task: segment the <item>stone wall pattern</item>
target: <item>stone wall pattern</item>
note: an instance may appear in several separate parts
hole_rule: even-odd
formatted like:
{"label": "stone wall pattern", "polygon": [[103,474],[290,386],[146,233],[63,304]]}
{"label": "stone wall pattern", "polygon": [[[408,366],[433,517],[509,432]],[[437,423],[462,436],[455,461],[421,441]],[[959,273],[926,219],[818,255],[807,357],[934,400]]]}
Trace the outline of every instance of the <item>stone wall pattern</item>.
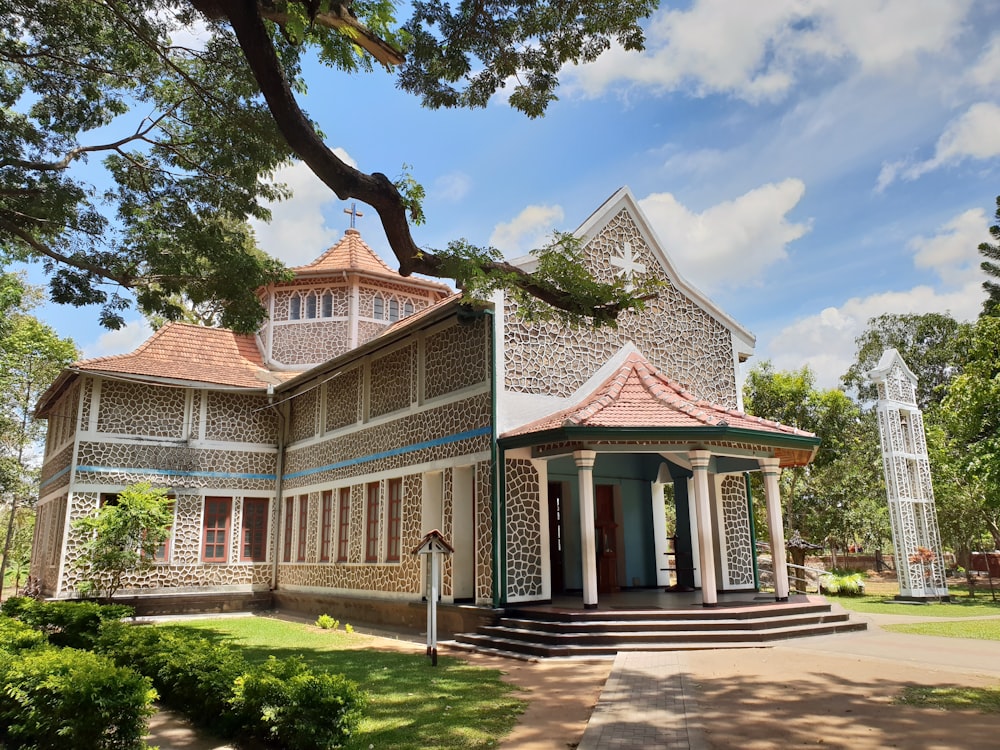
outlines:
{"label": "stone wall pattern", "polygon": [[250,395],[227,392],[208,392],[205,437],[209,440],[266,444],[275,444],[278,421],[274,409],[268,407],[267,397],[263,395]]}
{"label": "stone wall pattern", "polygon": [[369,415],[374,418],[409,407],[412,402],[413,371],[415,348],[412,344],[395,350],[388,354],[371,360]]}
{"label": "stone wall pattern", "polygon": [[[518,318],[516,304],[509,299],[505,305],[506,344],[505,349],[506,387],[509,391],[569,396],[626,343],[631,341],[667,376],[700,397],[733,409],[737,404],[736,381],[731,335],[728,329],[670,284],[660,289],[657,298],[648,302],[645,312],[620,316],[618,328],[570,328],[550,323],[529,324]],[[625,242],[629,243],[635,260],[645,265],[647,271],[666,279],[658,260],[653,255],[631,217],[623,209],[585,248],[589,270],[600,280],[611,281],[619,270],[610,263],[611,257],[621,257]]]}
{"label": "stone wall pattern", "polygon": [[177,438],[184,437],[186,389],[157,386],[104,379],[102,383],[98,417],[98,431],[106,433]]}
{"label": "stone wall pattern", "polygon": [[453,391],[483,383],[489,378],[490,364],[489,330],[484,317],[468,323],[456,323],[427,337],[425,345],[424,378],[424,398],[430,399]]}
{"label": "stone wall pattern", "polygon": [[745,480],[741,475],[725,475],[721,482],[721,505],[723,521],[723,535],[726,541],[727,569],[727,584],[732,587],[753,586],[754,582],[753,560],[754,556],[747,502]]}
{"label": "stone wall pattern", "polygon": [[317,410],[319,401],[318,397],[320,392],[318,387],[311,387],[306,391],[296,395],[291,401],[290,437],[291,441],[295,442],[311,438],[316,435]]}
{"label": "stone wall pattern", "polygon": [[326,400],[325,431],[329,432],[358,423],[362,418],[362,406],[363,402],[361,389],[362,381],[361,375],[362,371],[360,367],[337,375],[326,384],[327,392]]}
{"label": "stone wall pattern", "polygon": [[540,506],[540,484],[538,472],[530,460],[506,460],[506,508],[505,529],[507,536],[508,597],[515,598],[540,596],[542,592],[542,562]]}

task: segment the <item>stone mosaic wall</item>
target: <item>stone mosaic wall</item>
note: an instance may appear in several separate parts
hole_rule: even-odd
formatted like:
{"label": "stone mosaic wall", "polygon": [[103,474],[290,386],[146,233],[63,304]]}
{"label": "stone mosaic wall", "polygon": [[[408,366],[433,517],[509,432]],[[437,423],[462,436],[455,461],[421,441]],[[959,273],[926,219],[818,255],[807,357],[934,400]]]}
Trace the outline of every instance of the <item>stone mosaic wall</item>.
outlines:
{"label": "stone mosaic wall", "polygon": [[55,593],[56,588],[67,501],[67,495],[61,496],[37,505],[30,570],[30,575],[39,581],[43,594],[50,596]]}
{"label": "stone mosaic wall", "polygon": [[[454,542],[454,480],[453,469],[449,469],[443,472],[442,481],[442,511],[443,517],[440,531],[445,539]],[[444,557],[442,575],[442,596],[453,596],[454,566],[454,559],[452,555]]]}
{"label": "stone mosaic wall", "polygon": [[167,485],[177,488],[202,488],[223,487],[237,489],[273,491],[276,472],[276,452],[209,449],[193,449],[185,445],[173,446],[88,442],[81,442],[79,446],[78,463],[75,481],[81,484],[110,484],[124,485],[142,481],[149,481],[160,486]]}
{"label": "stone mosaic wall", "polygon": [[227,392],[208,392],[205,434],[205,438],[210,440],[267,444],[275,444],[278,422],[274,409],[268,407],[267,397],[262,395],[250,395]]}
{"label": "stone mosaic wall", "polygon": [[507,565],[508,597],[512,599],[539,597],[542,593],[542,566],[540,500],[540,485],[538,472],[530,460],[506,460],[506,511],[505,528],[507,536]]}
{"label": "stone mosaic wall", "polygon": [[326,384],[327,391],[326,398],[325,431],[330,432],[359,422],[362,418],[363,396],[361,388],[362,380],[360,367],[340,374]]}
{"label": "stone mosaic wall", "polygon": [[[127,575],[123,580],[122,593],[152,589],[194,590],[199,588],[246,587],[267,588],[270,584],[271,564],[267,562],[239,563],[241,537],[243,496],[232,497],[228,563],[200,563],[204,497],[199,494],[178,494],[175,499],[175,519],[171,534],[168,563],[157,564],[148,569]],[[84,577],[78,568],[80,536],[71,533],[68,543],[61,595],[72,595]],[[76,520],[91,512],[97,507],[98,497],[97,493],[75,493],[71,519]],[[271,518],[272,525],[275,517],[273,512]]]}
{"label": "stone mosaic wall", "polygon": [[384,356],[371,360],[371,381],[369,411],[371,419],[408,407],[412,402],[413,367],[415,355],[415,345],[409,345],[395,350]]}
{"label": "stone mosaic wall", "polygon": [[[511,391],[569,396],[627,342],[631,342],[664,373],[700,397],[728,407],[737,405],[736,381],[731,334],[725,327],[672,286],[666,285],[642,313],[622,315],[617,329],[607,327],[596,330],[587,327],[567,328],[551,324],[529,324],[516,317],[516,305],[509,300],[505,306],[506,341],[505,346],[506,388]],[[630,244],[633,260],[643,264],[647,270],[665,278],[658,261],[644,242],[638,228],[624,209],[585,248],[589,269],[601,280],[611,281],[620,269],[611,264],[611,258],[622,257],[625,243]]]}
{"label": "stone mosaic wall", "polygon": [[42,494],[47,494],[58,488],[69,484],[71,477],[71,472],[67,470],[71,466],[75,444],[69,443],[57,453],[48,457],[43,464],[40,475],[40,482]]}
{"label": "stone mosaic wall", "polygon": [[[351,485],[350,527],[351,531],[349,558],[347,562],[337,562],[335,548],[329,562],[318,562],[318,531],[319,505],[310,515],[307,563],[283,563],[279,564],[278,581],[280,587],[318,587],[357,591],[361,593],[379,591],[418,596],[422,593],[421,564],[417,556],[408,553],[420,542],[420,519],[422,496],[422,477],[417,473],[402,476],[402,492],[400,561],[396,563],[365,563],[365,530],[364,517],[367,498],[367,483]],[[387,539],[385,524],[387,481],[380,482],[382,506],[379,539],[380,559],[384,558]],[[310,508],[321,498],[321,490],[310,494]],[[334,512],[334,545],[339,522]],[[339,488],[334,488],[334,498],[339,497]]]}
{"label": "stone mosaic wall", "polygon": [[80,413],[79,430],[88,430],[89,428],[91,413],[91,407],[93,399],[94,385],[94,377],[82,377],[82,403]]}
{"label": "stone mosaic wall", "polygon": [[[489,434],[424,447],[403,453],[392,452],[443,437],[490,425],[491,407],[489,394],[479,394],[472,397],[423,411],[332,438],[315,444],[287,451],[285,469],[286,475],[285,488],[290,491],[296,487],[349,480],[361,473],[400,470],[410,465],[465,455],[489,449]],[[296,473],[337,465],[326,470],[295,477]]]}
{"label": "stone mosaic wall", "polygon": [[55,406],[51,409],[47,418],[46,443],[46,456],[62,447],[74,438],[80,397],[80,385],[78,380],[59,400]]}
{"label": "stone mosaic wall", "polygon": [[106,433],[160,437],[185,437],[184,432],[186,389],[149,386],[142,384],[110,380],[104,380],[101,385],[98,419],[98,431]]}
{"label": "stone mosaic wall", "polygon": [[749,518],[745,482],[742,475],[727,475],[722,478],[720,500],[723,524],[722,534],[725,539],[728,572],[726,584],[728,588],[745,587],[752,587],[754,583],[753,567],[754,551]]}
{"label": "stone mosaic wall", "polygon": [[322,317],[322,296],[328,292],[332,295],[332,317],[345,317],[348,313],[350,290],[346,285],[327,285],[313,286],[317,280],[303,280],[297,288],[276,290],[274,294],[273,321],[290,321],[290,302],[293,295],[299,297],[301,305],[300,309],[303,317],[306,310],[306,295],[313,293],[317,295],[317,317]]}
{"label": "stone mosaic wall", "polygon": [[298,395],[291,401],[290,440],[294,442],[311,438],[316,435],[317,413],[320,392],[319,388],[314,387]]}
{"label": "stone mosaic wall", "polygon": [[350,350],[350,325],[348,320],[328,319],[326,320],[301,320],[296,322],[273,326],[271,353],[271,360],[286,365],[313,365],[325,362]]}
{"label": "stone mosaic wall", "polygon": [[494,544],[493,523],[492,478],[491,463],[483,461],[475,466],[476,510],[476,603],[487,605],[492,604],[494,574],[493,551]]}
{"label": "stone mosaic wall", "polygon": [[430,399],[452,391],[482,383],[488,380],[491,357],[488,328],[484,317],[468,323],[456,323],[428,337],[425,346],[425,398]]}
{"label": "stone mosaic wall", "polygon": [[362,345],[382,333],[388,326],[388,322],[377,322],[365,320],[359,320],[358,325],[358,346]]}

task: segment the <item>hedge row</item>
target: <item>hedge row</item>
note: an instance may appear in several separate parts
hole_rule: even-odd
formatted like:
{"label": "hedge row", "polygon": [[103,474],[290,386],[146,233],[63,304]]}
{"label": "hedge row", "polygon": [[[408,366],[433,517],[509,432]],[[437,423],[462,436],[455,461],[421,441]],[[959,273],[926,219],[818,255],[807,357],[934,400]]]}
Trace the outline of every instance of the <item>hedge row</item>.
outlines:
{"label": "hedge row", "polygon": [[[7,747],[71,747],[141,749],[151,702],[158,694],[162,702],[224,737],[250,739],[289,750],[325,750],[343,745],[360,721],[365,698],[356,685],[342,676],[310,670],[301,659],[270,660],[260,665],[249,665],[238,650],[183,630],[171,630],[120,622],[132,613],[128,608],[73,602],[37,602],[25,599],[11,599],[3,605],[2,612],[19,620],[0,620],[0,681],[4,694],[0,702],[0,718],[7,727]],[[73,741],[52,742],[49,735],[38,734],[49,729]],[[97,653],[45,644],[46,637],[55,644],[81,646]],[[102,707],[101,711],[81,710],[88,700]]]}
{"label": "hedge row", "polygon": [[357,726],[364,703],[364,696],[355,684],[342,676],[310,670],[301,659],[269,660],[263,664],[249,665],[237,650],[211,641],[188,631],[108,623],[102,629],[96,648],[121,664],[126,664],[151,678],[164,703],[183,712],[198,723],[225,737],[251,739],[288,750],[325,750],[343,745]]}

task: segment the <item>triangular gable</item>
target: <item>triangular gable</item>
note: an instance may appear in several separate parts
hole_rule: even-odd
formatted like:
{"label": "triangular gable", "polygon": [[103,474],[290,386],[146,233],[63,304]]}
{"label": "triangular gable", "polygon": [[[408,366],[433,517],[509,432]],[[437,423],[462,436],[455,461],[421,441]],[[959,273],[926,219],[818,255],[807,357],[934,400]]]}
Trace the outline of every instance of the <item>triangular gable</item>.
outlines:
{"label": "triangular gable", "polygon": [[[580,239],[586,247],[624,212],[635,225],[649,253],[656,262],[658,269],[653,269],[643,262],[646,258],[628,257],[628,250],[621,248],[621,255],[609,255],[605,258],[592,258],[591,262],[608,264],[608,271],[617,275],[627,272],[629,266],[637,264],[647,265],[646,273],[657,270],[680,292],[731,332],[735,349],[740,359],[745,360],[754,354],[755,336],[679,273],[629,188],[625,186],[615,192],[574,231],[574,235]],[[535,259],[531,256],[523,256],[510,262],[528,270],[533,270]],[[640,248],[632,248],[633,253]]]}

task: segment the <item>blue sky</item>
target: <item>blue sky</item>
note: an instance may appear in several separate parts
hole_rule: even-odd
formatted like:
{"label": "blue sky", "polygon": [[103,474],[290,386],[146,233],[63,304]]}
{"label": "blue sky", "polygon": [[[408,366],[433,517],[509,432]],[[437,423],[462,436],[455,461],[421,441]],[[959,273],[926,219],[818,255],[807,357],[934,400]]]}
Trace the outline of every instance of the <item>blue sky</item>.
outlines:
{"label": "blue sky", "polygon": [[[988,239],[1000,183],[1000,4],[993,0],[770,0],[766,3],[698,0],[664,5],[647,22],[647,50],[639,54],[612,49],[593,64],[564,71],[558,99],[543,118],[531,120],[511,110],[500,95],[481,111],[429,111],[396,89],[390,73],[352,78],[316,68],[307,71],[310,88],[301,103],[327,135],[328,143],[361,169],[397,176],[405,163],[427,190],[426,224],[414,230],[418,244],[436,249],[459,237],[521,256],[553,229],[573,230],[622,184],[631,187],[679,271],[757,336],[757,360],[770,359],[782,370],[811,365],[821,386],[832,387],[854,359],[854,340],[870,317],[883,313],[945,312],[966,320],[977,316],[984,296],[977,245]],[[283,173],[296,197],[274,207],[274,222],[256,227],[261,247],[292,265],[307,263],[340,238],[349,221],[342,203],[299,164]],[[149,334],[137,316],[122,332],[101,332],[96,314],[46,305],[40,316],[94,357],[131,350]],[[391,261],[375,212],[357,221],[365,240]]]}

